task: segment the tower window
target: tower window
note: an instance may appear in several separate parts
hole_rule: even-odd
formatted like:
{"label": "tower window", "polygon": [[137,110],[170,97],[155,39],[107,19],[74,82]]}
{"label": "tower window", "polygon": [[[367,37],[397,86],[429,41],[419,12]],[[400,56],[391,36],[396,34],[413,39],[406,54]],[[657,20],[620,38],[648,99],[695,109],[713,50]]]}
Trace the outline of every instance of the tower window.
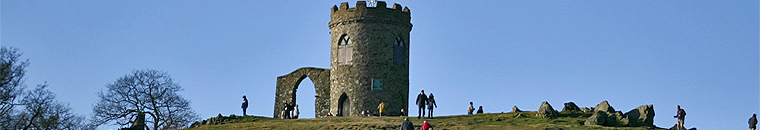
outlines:
{"label": "tower window", "polygon": [[382,90],[383,84],[383,80],[381,79],[374,79],[373,77],[371,84],[372,82],[371,87],[371,89],[374,90]]}
{"label": "tower window", "polygon": [[353,45],[351,39],[347,35],[343,35],[342,37],[341,35],[338,45],[338,64],[341,65],[350,65],[351,63],[353,51]]}
{"label": "tower window", "polygon": [[394,42],[394,63],[396,63],[398,65],[404,65],[406,60],[407,52],[405,46],[404,40],[399,36],[397,36]]}

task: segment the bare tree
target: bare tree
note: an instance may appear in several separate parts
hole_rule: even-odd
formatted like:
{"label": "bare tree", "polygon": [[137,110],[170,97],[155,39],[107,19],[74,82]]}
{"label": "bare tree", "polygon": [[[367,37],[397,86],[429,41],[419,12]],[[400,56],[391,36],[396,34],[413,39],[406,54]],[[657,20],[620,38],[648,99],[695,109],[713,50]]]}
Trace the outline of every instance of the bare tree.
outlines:
{"label": "bare tree", "polygon": [[19,58],[21,55],[17,48],[2,47],[0,50],[0,128],[8,128],[12,126],[14,117],[12,116],[14,111],[14,106],[19,105],[19,103],[15,99],[22,94],[24,88],[23,84],[23,80],[25,73],[25,67],[27,67],[29,63],[28,60],[20,60]]}
{"label": "bare tree", "polygon": [[[155,130],[160,129],[174,129],[188,126],[192,122],[199,119],[197,114],[190,108],[189,101],[177,94],[177,92],[182,90],[180,85],[174,82],[166,72],[156,70],[149,69],[145,70],[136,70],[120,78],[113,83],[106,86],[108,90],[104,92],[98,92],[97,94],[100,99],[94,107],[93,110],[94,115],[93,119],[93,123],[97,125],[105,124],[112,121],[118,125],[125,125],[132,124],[133,128],[139,128],[148,124]],[[140,124],[138,118],[141,113],[145,115],[144,119],[145,124]]]}
{"label": "bare tree", "polygon": [[34,90],[28,92],[21,102],[25,107],[17,116],[16,129],[21,129],[25,130],[32,129],[44,130],[53,129],[74,130],[79,129],[85,129],[84,117],[74,114],[68,104],[60,102],[55,99],[55,94],[45,88],[49,86],[46,84],[42,84],[37,86]]}

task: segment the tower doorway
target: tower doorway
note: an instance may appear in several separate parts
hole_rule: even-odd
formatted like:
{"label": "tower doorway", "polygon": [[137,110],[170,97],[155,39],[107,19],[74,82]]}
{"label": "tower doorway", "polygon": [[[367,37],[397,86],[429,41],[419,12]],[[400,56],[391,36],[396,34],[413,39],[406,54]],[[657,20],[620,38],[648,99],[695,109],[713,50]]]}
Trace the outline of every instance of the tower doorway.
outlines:
{"label": "tower doorway", "polygon": [[350,114],[350,101],[345,93],[343,93],[340,97],[338,102],[338,112],[336,116],[349,116]]}

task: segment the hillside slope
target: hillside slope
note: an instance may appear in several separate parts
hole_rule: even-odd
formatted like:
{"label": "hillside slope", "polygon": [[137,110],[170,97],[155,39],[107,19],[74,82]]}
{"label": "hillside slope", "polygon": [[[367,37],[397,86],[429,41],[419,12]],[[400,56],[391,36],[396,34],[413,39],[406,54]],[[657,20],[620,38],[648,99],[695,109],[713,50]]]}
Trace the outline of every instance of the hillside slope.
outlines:
{"label": "hillside slope", "polygon": [[[660,129],[662,128],[638,127],[614,127],[592,126],[584,126],[583,122],[590,116],[586,114],[565,114],[565,116],[554,119],[545,119],[535,117],[536,112],[521,112],[517,113],[498,113],[471,115],[442,116],[429,119],[418,119],[415,117],[409,117],[417,129],[421,126],[424,120],[428,120],[436,130],[457,129],[492,129],[531,130],[543,129],[586,130],[637,130]],[[292,119],[288,120],[249,116],[241,117],[235,115],[228,117],[219,117],[211,118],[205,121],[205,125],[198,125],[203,123],[194,124],[194,127],[187,129],[194,130],[234,129],[334,129],[398,129],[405,117],[334,117],[307,119]]]}

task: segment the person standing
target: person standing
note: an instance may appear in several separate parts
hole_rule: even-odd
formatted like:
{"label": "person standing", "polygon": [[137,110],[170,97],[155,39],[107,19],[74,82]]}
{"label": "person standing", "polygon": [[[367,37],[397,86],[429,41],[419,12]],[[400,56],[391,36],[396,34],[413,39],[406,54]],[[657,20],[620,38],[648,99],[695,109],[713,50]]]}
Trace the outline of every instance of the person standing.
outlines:
{"label": "person standing", "polygon": [[378,113],[381,118],[382,116],[385,111],[385,106],[384,101],[381,101],[381,102],[378,107],[378,112],[380,113]]}
{"label": "person standing", "polygon": [[473,102],[471,102],[470,101],[469,106],[467,110],[467,114],[469,115],[472,115],[474,111],[474,109]]}
{"label": "person standing", "polygon": [[436,109],[437,107],[437,105],[434,98],[433,93],[430,93],[429,97],[428,98],[428,108],[429,110],[428,117],[431,118],[433,117],[433,113],[434,105]]}
{"label": "person standing", "polygon": [[291,114],[291,119],[298,119],[298,118],[300,114],[300,112],[298,108],[298,107],[297,103],[296,105],[294,105],[293,111],[292,109],[290,116]]}
{"label": "person standing", "polygon": [[416,100],[416,104],[418,105],[418,119],[422,117],[424,117],[425,109],[425,104],[426,106],[428,99],[427,101],[427,97],[424,93],[424,90],[421,90],[421,92],[418,96]]}
{"label": "person standing", "polygon": [[750,117],[748,124],[749,122],[749,130],[754,130],[756,129],[756,125],[758,122],[756,116],[756,114],[753,114],[751,118]]}
{"label": "person standing", "polygon": [[685,128],[683,127],[686,113],[685,110],[680,108],[680,105],[677,105],[677,115],[673,117],[678,119],[677,124],[677,129]]}
{"label": "person standing", "polygon": [[281,113],[281,118],[283,119],[287,119],[291,116],[289,115],[290,113],[290,109],[289,109],[290,107],[287,101],[283,101],[282,105],[283,109],[283,111]]}
{"label": "person standing", "polygon": [[400,130],[415,130],[412,122],[409,121],[408,118],[405,118],[405,120],[402,124]]}
{"label": "person standing", "polygon": [[246,116],[246,110],[248,106],[248,101],[245,95],[244,94],[242,98],[243,98],[242,106],[241,107],[243,111],[243,116]]}
{"label": "person standing", "polygon": [[479,108],[477,112],[477,114],[483,114],[483,107],[481,106],[479,106]]}

